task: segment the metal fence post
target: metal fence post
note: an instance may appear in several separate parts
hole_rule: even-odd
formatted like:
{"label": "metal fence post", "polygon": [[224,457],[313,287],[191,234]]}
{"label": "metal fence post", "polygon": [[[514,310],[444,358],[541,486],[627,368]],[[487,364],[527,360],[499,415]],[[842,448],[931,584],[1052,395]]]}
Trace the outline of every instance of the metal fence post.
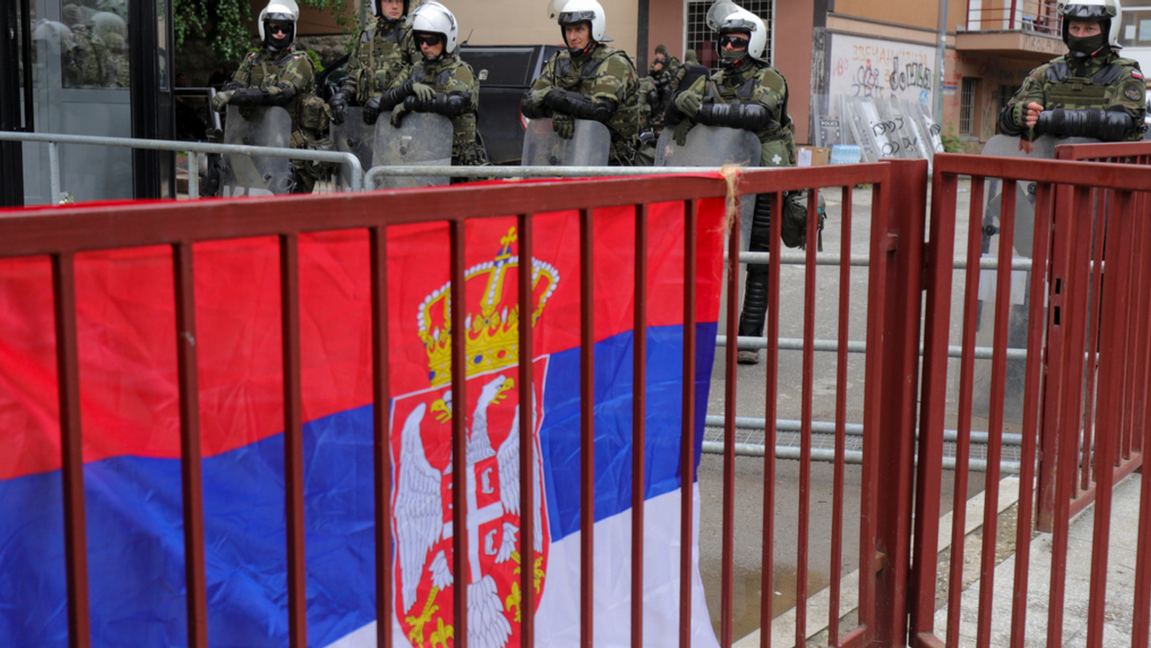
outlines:
{"label": "metal fence post", "polygon": [[891,196],[901,197],[891,200],[889,225],[886,233],[889,262],[883,353],[883,372],[879,438],[879,447],[866,450],[878,453],[881,477],[876,486],[877,501],[885,503],[878,508],[876,551],[882,558],[876,566],[876,646],[907,646],[911,550],[912,506],[921,309],[928,172],[927,160],[893,160],[891,164]]}

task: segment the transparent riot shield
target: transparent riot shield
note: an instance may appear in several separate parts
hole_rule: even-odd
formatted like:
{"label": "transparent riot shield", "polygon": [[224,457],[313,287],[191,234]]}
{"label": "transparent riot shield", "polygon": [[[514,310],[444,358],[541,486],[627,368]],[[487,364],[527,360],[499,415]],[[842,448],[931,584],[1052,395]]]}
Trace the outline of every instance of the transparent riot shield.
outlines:
{"label": "transparent riot shield", "polygon": [[[685,145],[681,146],[674,141],[674,126],[665,128],[658,139],[654,166],[685,166],[718,167],[728,164],[738,164],[746,166],[759,166],[761,144],[755,134],[747,130],[701,125],[696,125],[689,131]],[[753,216],[757,198],[753,193],[742,196],[740,214],[740,251],[749,250]],[[746,265],[741,263],[739,269],[740,276],[739,281],[742,286],[746,275]]]}
{"label": "transparent riot shield", "polygon": [[[222,156],[221,196],[253,196],[287,194],[295,187],[291,160],[286,158],[254,156],[230,153]],[[290,114],[282,107],[257,107],[241,111],[237,106],[229,106],[223,143],[242,145],[290,148],[292,124]]]}
{"label": "transparent riot shield", "polygon": [[727,164],[738,164],[748,166],[758,166],[760,156],[761,144],[755,134],[746,130],[723,127],[696,125],[689,131],[685,145],[681,146],[674,141],[673,127],[665,128],[658,139],[654,166],[695,166],[718,167]]}
{"label": "transparent riot shield", "polygon": [[[359,107],[348,107],[346,111],[343,124],[337,125],[333,122],[330,126],[330,138],[336,151],[352,153],[359,159],[362,169],[366,171],[372,166],[376,127],[375,125],[368,125],[363,122],[363,110]],[[337,185],[341,191],[351,191],[351,181],[348,167],[340,163],[336,177]]]}
{"label": "transparent riot shield", "polygon": [[574,133],[572,139],[564,139],[555,134],[551,119],[533,119],[528,124],[524,139],[521,164],[525,166],[604,166],[608,164],[610,149],[610,131],[601,123],[589,120],[574,120]]}
{"label": "transparent riot shield", "polygon": [[[1013,257],[1032,259],[1037,182],[1017,181],[1014,214]],[[1008,348],[1026,349],[1029,300],[1030,272],[1025,270],[1012,270],[1009,305]],[[1053,159],[1056,145],[1071,143],[1093,143],[1099,140],[1078,137],[1058,139],[1046,135],[1036,139],[1030,153],[1020,150],[1020,138],[997,134],[985,144],[981,155],[1038,159]],[[998,258],[1003,181],[997,178],[987,178],[985,186],[986,202],[981,223],[982,233],[982,257]],[[980,272],[978,314],[976,346],[992,347],[996,298],[996,269],[985,269]],[[1025,365],[1022,359],[1008,359],[1006,371],[1005,420],[1018,423],[1022,421]],[[990,411],[990,390],[991,370],[990,361],[978,361],[975,369],[974,412],[985,417]]]}
{"label": "transparent riot shield", "polygon": [[[388,114],[382,114],[375,127],[375,141],[371,166],[447,166],[451,164],[453,128],[449,118],[438,114],[413,112],[405,115],[400,128],[392,127]],[[444,185],[450,183],[447,176],[381,176],[376,176],[375,189],[392,189]]]}

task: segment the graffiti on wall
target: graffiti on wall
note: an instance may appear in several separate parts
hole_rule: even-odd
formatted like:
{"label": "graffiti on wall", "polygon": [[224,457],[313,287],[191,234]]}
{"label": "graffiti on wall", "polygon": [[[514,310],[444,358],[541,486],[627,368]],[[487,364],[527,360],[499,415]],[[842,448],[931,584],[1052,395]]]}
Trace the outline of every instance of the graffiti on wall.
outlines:
{"label": "graffiti on wall", "polygon": [[936,50],[929,46],[890,42],[854,36],[835,34],[832,39],[829,94],[869,99],[913,100],[924,105],[931,105],[936,79]]}

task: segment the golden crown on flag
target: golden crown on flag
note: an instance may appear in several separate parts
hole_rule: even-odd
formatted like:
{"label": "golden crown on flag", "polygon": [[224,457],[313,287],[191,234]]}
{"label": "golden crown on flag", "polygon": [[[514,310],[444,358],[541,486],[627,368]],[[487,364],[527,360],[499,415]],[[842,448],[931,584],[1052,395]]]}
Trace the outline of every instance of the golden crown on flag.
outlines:
{"label": "golden crown on flag", "polygon": [[[507,281],[508,271],[519,267],[519,257],[511,253],[511,245],[518,239],[514,226],[500,241],[501,247],[493,260],[484,262],[466,270],[465,279],[469,295],[483,283],[479,313],[465,313],[466,347],[466,376],[515,365],[519,360],[519,305],[516,299],[515,282]],[[448,282],[427,296],[419,307],[418,324],[419,334],[425,345],[432,387],[451,383],[451,290]],[[532,258],[532,288],[536,301],[531,320],[532,326],[538,320],[560,279],[558,270],[549,263]]]}

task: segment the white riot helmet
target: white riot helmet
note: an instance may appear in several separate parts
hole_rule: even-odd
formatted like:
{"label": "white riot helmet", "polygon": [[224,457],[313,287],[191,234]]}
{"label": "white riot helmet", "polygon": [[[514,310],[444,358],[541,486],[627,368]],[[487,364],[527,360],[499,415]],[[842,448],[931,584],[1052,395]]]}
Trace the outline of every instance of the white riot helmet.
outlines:
{"label": "white riot helmet", "polygon": [[408,20],[408,24],[413,32],[428,32],[442,35],[445,40],[443,53],[454,54],[458,45],[458,24],[452,12],[438,2],[430,1],[422,4],[412,13]]}
{"label": "white riot helmet", "polygon": [[1062,19],[1062,39],[1070,48],[1069,37],[1069,22],[1073,20],[1098,22],[1106,39],[1105,44],[1115,51],[1120,48],[1118,41],[1120,30],[1122,11],[1119,0],[1061,0],[1057,7],[1058,12]]}
{"label": "white riot helmet", "polygon": [[[736,33],[746,33],[749,37],[747,56],[761,62],[766,62],[765,53],[767,41],[767,32],[766,27],[762,20],[754,14],[731,3],[720,3],[715,6],[724,6],[729,10],[724,14],[721,9],[714,18],[709,10],[708,19],[709,25],[716,25],[712,28],[721,35]],[[722,43],[717,41],[718,52],[723,60]]]}
{"label": "white riot helmet", "polygon": [[[564,28],[585,22],[589,23],[591,40],[595,42],[606,42],[605,36],[606,26],[606,14],[601,4],[595,0],[553,0],[549,5],[549,17],[556,18],[561,28],[561,35]],[[563,38],[566,44],[566,33]]]}
{"label": "white riot helmet", "polygon": [[[294,0],[271,0],[267,6],[261,11],[258,22],[259,33],[262,41],[275,51],[285,49],[294,42],[297,21],[299,16],[299,8]],[[268,25],[273,23],[280,24],[286,24],[288,28],[283,38],[275,38]]]}

